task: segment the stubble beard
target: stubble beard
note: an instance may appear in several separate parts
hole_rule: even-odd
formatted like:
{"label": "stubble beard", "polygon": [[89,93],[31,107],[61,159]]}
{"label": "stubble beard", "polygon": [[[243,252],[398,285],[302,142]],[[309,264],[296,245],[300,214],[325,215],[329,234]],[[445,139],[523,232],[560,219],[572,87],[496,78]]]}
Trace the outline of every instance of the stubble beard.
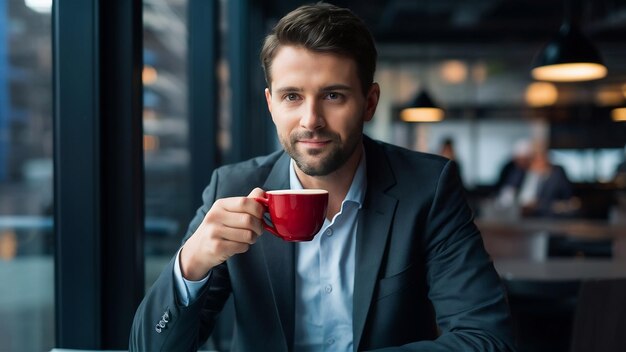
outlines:
{"label": "stubble beard", "polygon": [[[293,132],[289,137],[288,141],[281,137],[281,143],[286,151],[294,161],[299,169],[306,174],[310,176],[325,176],[337,170],[344,165],[357,148],[360,139],[358,134],[350,135],[343,145],[339,135],[325,131],[319,132],[302,131],[298,132]],[[301,139],[312,139],[317,138],[331,141],[330,146],[330,150],[327,156],[320,158],[318,163],[308,162],[307,158],[318,156],[327,150],[310,149],[302,151],[296,148],[297,141]]]}

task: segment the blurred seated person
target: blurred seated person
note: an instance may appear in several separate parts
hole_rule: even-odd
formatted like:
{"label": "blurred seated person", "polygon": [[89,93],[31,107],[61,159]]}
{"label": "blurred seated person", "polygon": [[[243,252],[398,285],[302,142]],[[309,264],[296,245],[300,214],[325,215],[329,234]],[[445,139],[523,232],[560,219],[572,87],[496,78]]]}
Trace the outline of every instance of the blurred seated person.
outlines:
{"label": "blurred seated person", "polygon": [[530,163],[532,152],[532,144],[528,139],[523,139],[518,141],[514,144],[512,157],[501,169],[495,188],[498,192],[502,192],[505,186],[507,186],[513,189],[519,189],[523,180],[524,175]]}
{"label": "blurred seated person", "polygon": [[447,137],[443,139],[443,140],[439,150],[438,154],[454,162],[458,171],[461,175],[463,174],[458,160],[456,154],[455,150],[454,141],[451,137]]}
{"label": "blurred seated person", "polygon": [[574,215],[580,207],[580,201],[573,196],[573,188],[563,168],[550,162],[546,148],[541,144],[535,144],[527,168],[511,172],[505,181],[505,185],[500,195],[499,201],[504,204],[508,203],[517,206],[521,209],[521,215],[531,217],[558,217]]}
{"label": "blurred seated person", "polygon": [[439,153],[442,156],[447,158],[451,160],[455,160],[457,158],[456,157],[453,138],[448,137],[443,140],[443,141],[440,148]]}
{"label": "blurred seated person", "polygon": [[626,191],[626,145],[624,148],[624,154],[622,162],[618,164],[615,171],[614,182],[618,188],[622,190],[622,191]]}
{"label": "blurred seated person", "polygon": [[615,194],[615,203],[611,212],[609,218],[611,222],[622,223],[626,223],[626,148],[625,146],[623,160],[617,166],[615,170],[615,174],[613,180],[616,189]]}

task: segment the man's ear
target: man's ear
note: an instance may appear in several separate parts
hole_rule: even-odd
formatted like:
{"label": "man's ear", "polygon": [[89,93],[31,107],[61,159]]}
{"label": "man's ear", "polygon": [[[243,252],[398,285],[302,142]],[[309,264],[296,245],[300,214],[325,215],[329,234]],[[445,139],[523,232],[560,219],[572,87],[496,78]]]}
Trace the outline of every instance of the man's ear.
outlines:
{"label": "man's ear", "polygon": [[368,121],[372,120],[378,104],[380,96],[380,88],[378,83],[374,82],[371,86],[367,94],[366,99],[366,107],[365,112],[364,121],[368,122]]}
{"label": "man's ear", "polygon": [[271,115],[272,111],[271,94],[271,93],[269,88],[266,88],[264,92],[265,92],[266,104],[267,102],[268,109]]}

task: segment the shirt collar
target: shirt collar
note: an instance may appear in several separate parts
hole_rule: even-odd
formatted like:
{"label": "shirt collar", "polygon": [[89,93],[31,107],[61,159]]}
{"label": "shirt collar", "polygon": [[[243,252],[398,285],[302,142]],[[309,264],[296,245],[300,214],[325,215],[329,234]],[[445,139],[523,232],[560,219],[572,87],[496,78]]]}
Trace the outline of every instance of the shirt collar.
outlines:
{"label": "shirt collar", "polygon": [[[362,207],[367,185],[366,172],[366,160],[365,151],[363,147],[363,152],[349,190],[342,204],[346,202],[353,202],[357,204],[359,209]],[[290,189],[304,189],[296,174],[295,169],[295,161],[291,159],[289,171]]]}

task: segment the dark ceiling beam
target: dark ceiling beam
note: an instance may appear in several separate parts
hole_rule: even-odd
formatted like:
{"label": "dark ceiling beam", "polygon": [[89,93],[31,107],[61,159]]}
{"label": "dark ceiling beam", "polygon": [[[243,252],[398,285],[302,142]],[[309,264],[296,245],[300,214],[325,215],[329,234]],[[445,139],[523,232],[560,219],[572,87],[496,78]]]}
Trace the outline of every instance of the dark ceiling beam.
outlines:
{"label": "dark ceiling beam", "polygon": [[[471,0],[371,0],[367,1],[347,0],[334,0],[333,4],[349,8],[363,19],[372,31],[378,43],[408,44],[423,43],[445,43],[449,44],[466,43],[478,44],[489,43],[530,43],[547,41],[557,32],[563,20],[566,0]],[[595,41],[621,43],[626,35],[626,2],[622,0],[605,0],[601,1],[579,0],[583,2],[580,7],[584,12],[581,17],[583,30]],[[264,4],[268,6],[270,17],[279,18],[305,1],[288,2],[277,0],[265,0]]]}
{"label": "dark ceiling beam", "polygon": [[531,30],[519,31],[512,30],[510,26],[501,26],[497,25],[489,26],[483,26],[479,28],[465,28],[461,29],[448,27],[442,28],[436,28],[426,25],[421,25],[416,23],[409,28],[403,26],[404,30],[380,32],[375,32],[374,35],[378,43],[412,44],[419,43],[505,43],[519,42],[529,43],[548,40],[558,29],[558,27],[537,25]]}

